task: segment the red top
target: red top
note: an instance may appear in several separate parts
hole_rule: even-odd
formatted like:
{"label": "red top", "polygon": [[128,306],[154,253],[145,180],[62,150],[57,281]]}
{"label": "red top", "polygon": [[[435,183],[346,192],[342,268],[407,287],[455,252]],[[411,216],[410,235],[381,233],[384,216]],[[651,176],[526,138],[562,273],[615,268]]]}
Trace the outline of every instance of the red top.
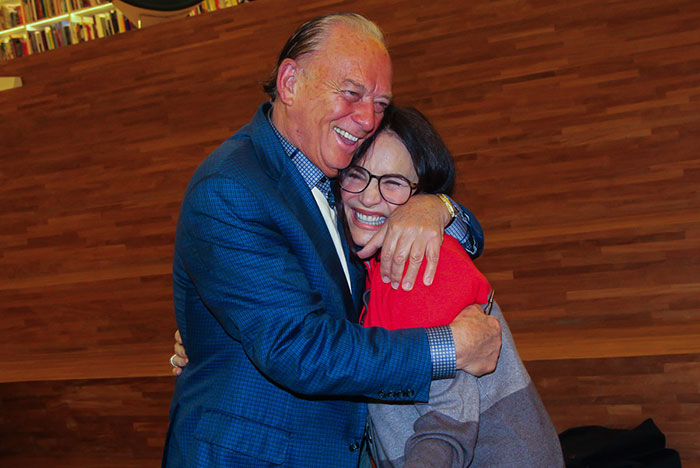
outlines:
{"label": "red top", "polygon": [[380,263],[377,256],[371,259],[367,279],[367,288],[371,290],[367,308],[363,312],[364,320],[363,325],[367,327],[378,326],[390,329],[440,326],[450,324],[460,311],[473,303],[486,304],[491,287],[486,278],[476,267],[468,254],[455,238],[445,235],[434,280],[432,286],[424,286],[422,279],[425,268],[425,260],[421,266],[417,279],[412,291],[395,290],[381,280]]}

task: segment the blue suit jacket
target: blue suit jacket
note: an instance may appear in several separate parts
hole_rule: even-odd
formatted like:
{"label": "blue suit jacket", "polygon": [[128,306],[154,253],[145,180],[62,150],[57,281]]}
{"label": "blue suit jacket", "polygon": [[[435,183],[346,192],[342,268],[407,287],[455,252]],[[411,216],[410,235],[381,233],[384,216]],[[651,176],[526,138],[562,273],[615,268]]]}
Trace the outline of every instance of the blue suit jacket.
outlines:
{"label": "blue suit jacket", "polygon": [[349,262],[355,297],[350,294],[337,254],[314,198],[290,159],[285,154],[264,114],[269,104],[263,104],[250,122],[210,155],[196,171],[186,191],[178,223],[174,257],[174,300],[177,320],[190,360],[182,375],[176,379],[163,462],[166,467],[218,466],[228,468],[275,466],[294,467],[353,467],[357,464],[366,411],[365,396],[399,401],[427,400],[430,383],[431,365],[426,335],[422,329],[392,331],[356,325],[357,308],[364,285],[364,273]]}

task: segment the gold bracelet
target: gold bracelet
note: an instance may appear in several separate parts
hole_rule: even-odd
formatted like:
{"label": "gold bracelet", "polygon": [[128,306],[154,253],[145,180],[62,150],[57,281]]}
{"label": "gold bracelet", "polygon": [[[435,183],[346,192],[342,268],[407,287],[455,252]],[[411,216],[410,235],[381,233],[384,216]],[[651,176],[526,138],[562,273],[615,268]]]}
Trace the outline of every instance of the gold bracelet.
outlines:
{"label": "gold bracelet", "polygon": [[448,197],[444,194],[440,193],[441,194],[437,194],[437,195],[443,202],[446,206],[450,214],[451,220],[455,219],[457,215],[453,205]]}

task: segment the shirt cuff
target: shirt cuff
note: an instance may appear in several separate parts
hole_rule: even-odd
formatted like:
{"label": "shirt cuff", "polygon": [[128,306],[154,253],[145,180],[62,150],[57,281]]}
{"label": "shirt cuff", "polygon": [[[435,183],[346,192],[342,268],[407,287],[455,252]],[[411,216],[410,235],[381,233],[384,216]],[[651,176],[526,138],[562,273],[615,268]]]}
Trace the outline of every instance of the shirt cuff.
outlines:
{"label": "shirt cuff", "polygon": [[426,328],[432,364],[432,380],[452,378],[456,375],[456,351],[453,336],[449,325]]}
{"label": "shirt cuff", "polygon": [[454,202],[453,198],[448,197],[452,203],[456,213],[456,217],[453,220],[445,229],[445,233],[455,238],[471,256],[473,259],[478,255],[478,245],[472,234],[470,227],[472,221],[469,215],[463,210],[459,204]]}

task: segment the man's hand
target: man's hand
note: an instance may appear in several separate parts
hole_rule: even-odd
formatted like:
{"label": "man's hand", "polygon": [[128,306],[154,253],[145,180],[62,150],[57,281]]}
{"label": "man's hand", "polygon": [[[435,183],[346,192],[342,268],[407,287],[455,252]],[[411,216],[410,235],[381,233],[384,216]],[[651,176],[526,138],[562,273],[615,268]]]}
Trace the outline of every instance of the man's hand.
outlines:
{"label": "man's hand", "polygon": [[501,345],[501,324],[497,318],[484,314],[482,307],[475,304],[467,307],[460,313],[450,325],[455,343],[457,362],[457,368],[465,371],[477,377],[494,371],[499,357]]}
{"label": "man's hand", "polygon": [[171,358],[171,363],[173,366],[172,373],[177,376],[182,373],[182,369],[186,366],[188,362],[188,358],[186,354],[186,351],[183,345],[182,340],[180,333],[178,328],[175,333],[175,341],[174,348],[175,354]]}
{"label": "man's hand", "polygon": [[[436,195],[426,194],[412,196],[407,203],[396,209],[382,227],[358,253],[361,258],[369,258],[381,247],[381,270],[382,278],[385,283],[391,283],[396,290],[401,282],[403,290],[410,291],[414,284],[423,259],[427,261],[423,281],[426,287],[432,283],[437,266],[444,228],[452,219],[445,205]],[[405,260],[410,260],[404,276]]]}

